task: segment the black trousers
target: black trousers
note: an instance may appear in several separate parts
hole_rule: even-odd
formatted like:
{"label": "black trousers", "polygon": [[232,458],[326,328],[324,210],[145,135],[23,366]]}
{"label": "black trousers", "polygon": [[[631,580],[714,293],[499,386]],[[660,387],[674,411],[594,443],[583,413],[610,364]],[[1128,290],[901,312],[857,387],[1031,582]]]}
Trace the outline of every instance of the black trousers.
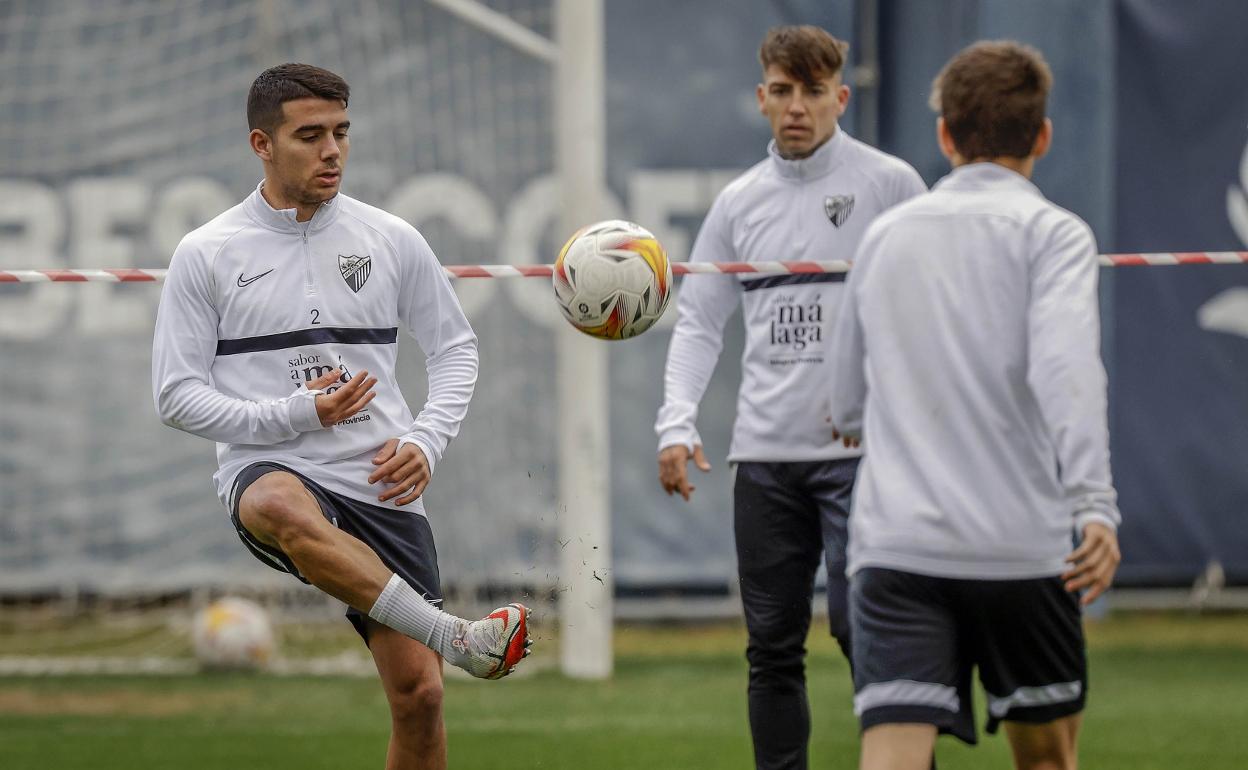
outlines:
{"label": "black trousers", "polygon": [[806,770],[810,730],[810,717],[804,675],[805,640],[809,630],[815,573],[822,553],[828,576],[828,613],[831,631],[846,657],[850,658],[848,584],[844,574],[850,496],[859,460],[849,459],[807,462],[742,462],[737,466],[734,490],[734,525],[740,587],[748,633],[749,715],[757,770]]}

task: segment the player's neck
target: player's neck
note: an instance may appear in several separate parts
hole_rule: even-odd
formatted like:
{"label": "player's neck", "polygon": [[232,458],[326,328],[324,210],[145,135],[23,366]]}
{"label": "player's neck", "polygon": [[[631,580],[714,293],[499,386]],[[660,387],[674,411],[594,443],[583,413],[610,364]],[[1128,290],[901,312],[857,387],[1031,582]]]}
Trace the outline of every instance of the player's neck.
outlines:
{"label": "player's neck", "polygon": [[265,181],[260,190],[261,195],[272,208],[279,211],[289,209],[296,209],[296,222],[306,222],[311,219],[321,204],[317,203],[300,203],[281,194],[279,185],[273,183],[266,177]]}
{"label": "player's neck", "polygon": [[1023,158],[1007,157],[994,158],[989,161],[1014,171],[1026,178],[1030,179],[1034,171],[1035,159],[1032,155]]}
{"label": "player's neck", "polygon": [[953,158],[952,166],[955,168],[972,163],[993,163],[1009,169],[1028,179],[1032,176],[1036,159],[1034,156],[1027,156],[1022,158],[1006,156],[991,158],[979,158],[972,160],[967,160],[960,157]]}

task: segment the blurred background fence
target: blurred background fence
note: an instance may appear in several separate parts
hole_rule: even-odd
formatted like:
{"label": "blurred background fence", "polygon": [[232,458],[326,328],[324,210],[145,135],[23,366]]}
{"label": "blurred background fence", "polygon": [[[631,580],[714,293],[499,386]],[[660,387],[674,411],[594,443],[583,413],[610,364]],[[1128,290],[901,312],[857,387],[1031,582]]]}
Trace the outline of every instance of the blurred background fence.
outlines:
{"label": "blurred background fence", "polygon": [[[446,264],[550,262],[560,240],[553,172],[553,78],[547,63],[465,22],[436,2],[285,0],[0,2],[0,268],[163,267],[180,237],[246,195],[262,174],[246,145],[245,94],[257,72],[275,63],[299,59],[337,71],[351,83],[352,148],[344,190],[416,223]],[[702,216],[722,184],[762,157],[769,132],[754,103],[757,46],[767,26],[815,23],[853,41],[848,79],[855,91],[844,129],[910,161],[931,184],[944,173],[926,100],[930,79],[952,51],[979,37],[1011,37],[1035,44],[1048,56],[1058,81],[1050,103],[1057,143],[1035,179],[1052,199],[1090,221],[1103,251],[1236,250],[1248,242],[1248,73],[1241,64],[1248,3],[1148,0],[779,0],[725,4],[716,0],[606,0],[607,178],[614,209],[656,231],[674,259],[683,260]],[[152,411],[149,380],[151,326],[159,290],[153,285],[0,285],[0,597],[107,596],[289,587],[289,580],[255,562],[241,547],[211,490],[214,455],[209,443],[162,427]],[[1197,580],[1248,583],[1248,267],[1127,268],[1103,274],[1104,343],[1110,373],[1114,463],[1124,513],[1122,585],[1185,590]],[[482,377],[470,416],[426,496],[448,590],[472,602],[500,587],[557,592],[558,522],[555,355],[552,330],[561,323],[544,281],[484,280],[456,284],[481,341]],[[659,404],[670,319],[655,332],[609,348],[612,551],[620,613],[657,617],[672,598],[707,597],[710,613],[732,613],[733,564],[727,451],[742,340],[734,322],[700,422],[715,467],[689,504],[662,495],[655,479],[653,417]],[[482,4],[549,39],[554,24],[551,0],[491,0]],[[401,377],[411,402],[424,398],[419,351],[403,344]]]}

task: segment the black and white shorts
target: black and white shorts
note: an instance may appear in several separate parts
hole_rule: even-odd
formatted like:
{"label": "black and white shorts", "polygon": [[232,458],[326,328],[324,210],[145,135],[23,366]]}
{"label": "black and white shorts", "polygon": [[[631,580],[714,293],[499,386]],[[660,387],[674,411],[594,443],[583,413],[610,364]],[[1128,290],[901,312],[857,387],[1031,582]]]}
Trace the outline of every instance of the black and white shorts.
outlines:
{"label": "black and white shorts", "polygon": [[[436,605],[441,603],[440,578],[433,535],[426,516],[368,504],[334,493],[285,466],[270,462],[259,462],[246,467],[236,478],[231,499],[231,519],[242,542],[257,559],[275,569],[286,572],[307,583],[288,556],[278,548],[262,543],[242,525],[239,515],[239,503],[246,489],[262,476],[272,472],[285,472],[297,477],[317,501],[324,517],[340,530],[362,541],[374,550],[386,566],[399,575],[427,600]],[[345,614],[367,643],[367,609],[350,607]]]}
{"label": "black and white shorts", "polygon": [[853,642],[854,708],[863,730],[879,724],[928,723],[971,744],[977,742],[971,695],[972,671],[976,666],[988,700],[987,732],[994,733],[1001,721],[1043,723],[1083,711],[1087,688],[1087,663],[1078,597],[1066,591],[1059,577],[1018,580],[971,580],[934,577],[881,568],[862,568],[851,577],[850,607]]}

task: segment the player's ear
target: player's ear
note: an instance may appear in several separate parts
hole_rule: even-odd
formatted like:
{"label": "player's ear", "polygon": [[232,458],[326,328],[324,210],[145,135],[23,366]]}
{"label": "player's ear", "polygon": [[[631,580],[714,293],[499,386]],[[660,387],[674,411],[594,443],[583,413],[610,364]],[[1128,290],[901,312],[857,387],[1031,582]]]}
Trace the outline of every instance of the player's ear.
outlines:
{"label": "player's ear", "polygon": [[1053,131],[1053,126],[1050,118],[1045,118],[1044,122],[1034,141],[1031,154],[1033,158],[1038,159],[1046,155],[1051,146]]}
{"label": "player's ear", "polygon": [[756,94],[759,110],[761,114],[765,114],[765,110],[764,105],[766,93],[764,84],[761,83],[756,86]]}
{"label": "player's ear", "polygon": [[851,91],[850,87],[844,80],[845,74],[843,69],[837,71],[832,78],[832,89],[835,95],[838,106],[838,117],[843,115],[848,106],[851,95]]}
{"label": "player's ear", "polygon": [[938,145],[941,152],[953,165],[957,165],[955,158],[957,155],[957,149],[946,123],[944,117],[937,117],[936,130]]}
{"label": "player's ear", "polygon": [[266,132],[259,128],[251,129],[249,137],[249,142],[254,154],[264,161],[272,161],[272,139]]}

